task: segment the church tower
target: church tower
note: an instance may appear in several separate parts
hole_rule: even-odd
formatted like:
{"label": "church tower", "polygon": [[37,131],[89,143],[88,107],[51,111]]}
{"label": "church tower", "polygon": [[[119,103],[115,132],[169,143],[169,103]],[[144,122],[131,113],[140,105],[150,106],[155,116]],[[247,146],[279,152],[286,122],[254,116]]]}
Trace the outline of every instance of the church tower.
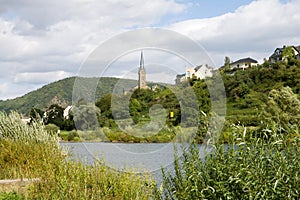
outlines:
{"label": "church tower", "polygon": [[141,52],[140,65],[138,73],[139,77],[138,82],[138,88],[140,89],[144,89],[148,88],[146,84],[146,73],[145,69],[144,64],[143,52]]}

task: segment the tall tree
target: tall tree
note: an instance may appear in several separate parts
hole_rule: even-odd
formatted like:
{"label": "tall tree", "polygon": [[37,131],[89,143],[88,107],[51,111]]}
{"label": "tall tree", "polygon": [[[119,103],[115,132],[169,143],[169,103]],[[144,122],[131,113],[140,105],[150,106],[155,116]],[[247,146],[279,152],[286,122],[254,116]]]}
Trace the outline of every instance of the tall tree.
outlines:
{"label": "tall tree", "polygon": [[295,54],[294,50],[292,46],[288,46],[284,48],[282,54],[283,60],[287,62],[294,58],[295,58]]}
{"label": "tall tree", "polygon": [[231,70],[230,69],[230,59],[227,55],[224,60],[224,67],[225,71]]}

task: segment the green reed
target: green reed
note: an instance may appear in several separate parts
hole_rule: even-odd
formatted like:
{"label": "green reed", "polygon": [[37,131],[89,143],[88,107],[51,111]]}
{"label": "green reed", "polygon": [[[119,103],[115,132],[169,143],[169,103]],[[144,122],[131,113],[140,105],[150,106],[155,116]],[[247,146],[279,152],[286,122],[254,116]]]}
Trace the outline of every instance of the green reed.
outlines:
{"label": "green reed", "polygon": [[242,133],[237,133],[228,145],[220,144],[213,146],[213,152],[206,156],[205,161],[199,157],[199,149],[197,145],[193,145],[187,150],[186,150],[181,158],[175,155],[176,160],[174,169],[176,173],[166,173],[163,169],[163,181],[161,195],[167,199],[297,199],[300,195],[300,141],[296,136],[292,141],[289,135],[277,134],[278,130],[264,130],[266,133],[263,139],[249,136],[245,129]]}

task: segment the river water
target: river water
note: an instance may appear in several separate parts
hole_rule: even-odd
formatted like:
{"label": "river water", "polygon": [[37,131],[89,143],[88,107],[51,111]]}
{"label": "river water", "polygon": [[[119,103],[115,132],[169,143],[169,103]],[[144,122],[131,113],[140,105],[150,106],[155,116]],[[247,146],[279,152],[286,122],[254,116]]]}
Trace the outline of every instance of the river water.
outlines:
{"label": "river water", "polygon": [[[164,168],[172,173],[174,158],[174,146],[178,151],[178,156],[182,155],[182,149],[188,147],[188,145],[169,143],[114,143],[92,142],[83,142],[81,143],[61,143],[61,147],[62,146],[68,149],[74,159],[79,160],[85,163],[90,164],[104,159],[106,165],[117,170],[127,171],[141,173],[152,173],[156,181],[160,182],[162,177],[161,170],[162,166]],[[200,156],[204,157],[209,150],[203,145],[199,145],[200,151]]]}

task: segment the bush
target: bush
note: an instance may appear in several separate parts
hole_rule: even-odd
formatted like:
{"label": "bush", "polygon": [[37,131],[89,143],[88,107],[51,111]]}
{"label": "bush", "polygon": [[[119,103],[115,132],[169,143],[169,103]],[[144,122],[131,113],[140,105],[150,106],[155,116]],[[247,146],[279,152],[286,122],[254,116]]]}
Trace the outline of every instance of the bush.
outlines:
{"label": "bush", "polygon": [[49,134],[53,135],[57,135],[59,130],[59,127],[57,125],[53,124],[48,124],[46,125],[45,126],[45,130],[48,131]]}
{"label": "bush", "polygon": [[69,141],[79,141],[80,140],[79,133],[78,135],[77,131],[71,131],[70,133],[69,131],[68,140]]}
{"label": "bush", "polygon": [[196,145],[191,145],[190,149],[184,152],[183,156],[180,160],[175,154],[175,161],[174,174],[166,173],[163,169],[163,177],[162,194],[164,198],[169,199],[288,199],[298,199],[300,191],[299,183],[300,181],[300,157],[299,153],[300,147],[300,138],[295,138],[292,142],[289,138],[282,135],[277,135],[274,131],[271,136],[266,136],[268,140],[256,139],[245,139],[246,133],[240,138],[236,137],[232,145],[217,145],[213,147],[214,152],[206,156],[205,161],[199,156],[199,147]]}

